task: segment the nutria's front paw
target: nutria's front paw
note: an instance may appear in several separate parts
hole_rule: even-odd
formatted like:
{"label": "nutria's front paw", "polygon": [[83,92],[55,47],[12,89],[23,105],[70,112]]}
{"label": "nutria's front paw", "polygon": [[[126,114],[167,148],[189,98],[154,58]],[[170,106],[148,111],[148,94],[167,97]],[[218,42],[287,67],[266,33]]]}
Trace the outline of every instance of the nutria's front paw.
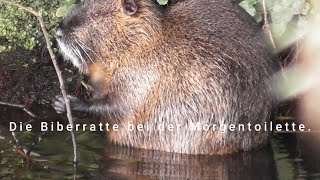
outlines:
{"label": "nutria's front paw", "polygon": [[[52,105],[54,109],[55,109],[58,114],[61,114],[66,112],[66,104],[64,99],[62,95],[56,95],[54,99]],[[74,103],[80,101],[78,102],[82,101],[76,97],[70,96],[68,94],[68,98],[70,99],[71,110],[73,107],[73,105]]]}
{"label": "nutria's front paw", "polygon": [[[68,95],[68,97],[70,101],[71,110],[73,111],[86,112],[89,108],[90,107],[88,103],[79,99],[79,98],[72,96]],[[56,95],[54,99],[52,105],[58,114],[65,113],[66,111],[66,104],[64,99],[62,95]]]}
{"label": "nutria's front paw", "polygon": [[61,114],[66,112],[66,107],[64,99],[62,95],[57,95],[53,100],[53,101],[52,105],[54,109],[55,109],[58,114]]}

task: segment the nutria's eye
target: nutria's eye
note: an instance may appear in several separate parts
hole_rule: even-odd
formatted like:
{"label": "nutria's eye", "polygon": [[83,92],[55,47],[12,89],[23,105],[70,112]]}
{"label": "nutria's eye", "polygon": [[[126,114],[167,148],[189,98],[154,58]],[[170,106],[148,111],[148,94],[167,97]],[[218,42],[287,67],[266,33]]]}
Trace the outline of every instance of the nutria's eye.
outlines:
{"label": "nutria's eye", "polygon": [[134,15],[137,11],[138,8],[136,3],[135,0],[124,0],[123,3],[123,8],[125,13],[130,16]]}
{"label": "nutria's eye", "polygon": [[91,18],[96,19],[101,15],[98,13],[92,13],[91,16]]}

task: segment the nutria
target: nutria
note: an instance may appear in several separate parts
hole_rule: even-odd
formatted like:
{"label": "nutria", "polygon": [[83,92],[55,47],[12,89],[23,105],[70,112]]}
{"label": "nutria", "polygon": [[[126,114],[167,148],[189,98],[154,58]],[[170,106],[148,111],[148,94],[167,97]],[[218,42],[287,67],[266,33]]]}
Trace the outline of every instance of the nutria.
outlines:
{"label": "nutria", "polygon": [[[62,54],[68,59],[82,72],[89,75],[96,90],[94,97],[89,100],[81,100],[72,96],[71,105],[73,110],[90,112],[101,115],[108,123],[118,123],[120,131],[107,133],[108,139],[116,144],[132,147],[191,154],[222,154],[240,151],[245,151],[266,144],[268,140],[268,132],[238,131],[222,133],[221,131],[193,131],[189,128],[194,123],[207,124],[212,128],[215,124],[219,125],[223,124],[227,125],[244,123],[261,124],[269,121],[273,100],[270,94],[271,88],[268,82],[275,72],[276,68],[266,42],[261,35],[261,27],[242,9],[236,4],[228,0],[185,0],[176,2],[166,7],[161,7],[153,0],[89,0],[76,6],[62,21],[57,32],[57,38]],[[141,124],[147,125],[152,131],[127,131],[128,123],[136,125]],[[56,99],[55,108],[60,113],[65,111],[64,102],[61,97]],[[161,131],[156,128],[162,123],[166,128],[170,124],[180,126],[173,131]]]}

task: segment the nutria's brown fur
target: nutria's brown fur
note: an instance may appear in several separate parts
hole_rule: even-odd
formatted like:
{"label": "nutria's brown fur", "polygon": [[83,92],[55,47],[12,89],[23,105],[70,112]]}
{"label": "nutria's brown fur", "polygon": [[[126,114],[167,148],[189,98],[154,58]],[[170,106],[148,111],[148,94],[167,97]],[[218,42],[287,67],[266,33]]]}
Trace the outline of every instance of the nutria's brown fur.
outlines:
{"label": "nutria's brown fur", "polygon": [[[83,72],[89,74],[96,89],[96,96],[91,100],[82,101],[72,97],[74,110],[90,111],[102,115],[110,123],[117,123],[120,127],[120,131],[108,133],[108,138],[116,144],[142,148],[192,154],[222,154],[251,149],[267,143],[269,132],[244,132],[238,131],[223,133],[216,131],[193,131],[189,129],[192,123],[198,122],[211,125],[249,123],[255,124],[269,121],[270,113],[273,104],[268,80],[276,71],[266,43],[261,36],[261,28],[238,5],[227,0],[184,0],[165,8],[160,7],[152,0],[90,0],[78,6],[63,20],[57,33],[57,38],[63,54],[68,58]],[[136,124],[147,123],[152,131],[127,131],[128,123]],[[161,132],[153,129],[163,122],[166,127],[170,124],[181,126],[179,130]],[[56,110],[60,112],[64,111],[64,106],[61,100],[55,103]]]}

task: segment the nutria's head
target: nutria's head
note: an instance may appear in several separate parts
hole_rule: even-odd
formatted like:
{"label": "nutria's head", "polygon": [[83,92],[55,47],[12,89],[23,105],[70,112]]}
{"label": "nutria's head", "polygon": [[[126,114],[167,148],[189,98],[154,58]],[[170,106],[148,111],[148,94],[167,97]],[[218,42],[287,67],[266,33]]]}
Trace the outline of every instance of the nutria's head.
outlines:
{"label": "nutria's head", "polygon": [[60,49],[65,58],[69,59],[81,72],[87,72],[89,64],[99,61],[104,61],[103,64],[114,63],[109,61],[116,61],[124,55],[144,48],[154,41],[156,37],[159,37],[159,32],[161,31],[161,27],[160,23],[161,19],[160,11],[155,2],[151,0],[87,0],[82,3],[77,5],[64,19],[60,24],[56,34]]}

